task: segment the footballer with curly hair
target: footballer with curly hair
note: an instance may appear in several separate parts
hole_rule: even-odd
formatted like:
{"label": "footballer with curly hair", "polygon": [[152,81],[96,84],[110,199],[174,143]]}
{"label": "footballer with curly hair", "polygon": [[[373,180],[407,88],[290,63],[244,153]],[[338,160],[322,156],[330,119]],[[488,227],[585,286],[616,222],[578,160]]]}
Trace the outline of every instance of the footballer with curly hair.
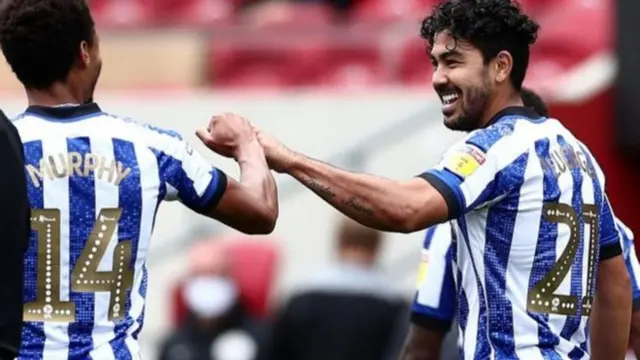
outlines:
{"label": "footballer with curly hair", "polygon": [[[467,359],[587,359],[624,359],[628,342],[631,307],[631,287],[612,210],[605,194],[605,175],[587,147],[557,120],[540,116],[523,104],[521,91],[529,60],[530,49],[537,37],[539,26],[511,0],[445,0],[422,22],[421,33],[427,44],[434,69],[432,84],[441,101],[444,124],[450,129],[469,132],[464,138],[448,150],[439,164],[412,179],[400,181],[342,170],[289,149],[271,136],[262,132],[258,135],[272,168],[295,178],[341,212],[365,225],[386,231],[413,232],[451,220],[460,331],[461,357]],[[592,347],[588,348],[587,323]]]}

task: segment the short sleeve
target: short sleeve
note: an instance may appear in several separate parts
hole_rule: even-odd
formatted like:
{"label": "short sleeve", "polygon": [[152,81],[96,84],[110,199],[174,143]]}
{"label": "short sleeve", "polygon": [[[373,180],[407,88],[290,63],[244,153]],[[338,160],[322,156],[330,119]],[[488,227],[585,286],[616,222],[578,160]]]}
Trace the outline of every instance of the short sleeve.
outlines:
{"label": "short sleeve", "polygon": [[179,200],[188,207],[199,212],[212,207],[218,203],[226,189],[227,181],[226,175],[220,170],[214,167],[184,139],[177,133],[171,131],[154,128],[148,131],[156,131],[160,135],[155,137],[156,141],[152,142],[152,148],[158,160],[159,172],[165,187],[165,193],[164,200],[170,201]]}
{"label": "short sleeve", "polygon": [[600,260],[605,260],[622,254],[622,238],[615,221],[615,218],[610,204],[606,194],[603,198],[602,209],[599,220],[600,250]]}
{"label": "short sleeve", "polygon": [[528,159],[528,150],[522,146],[512,134],[513,124],[507,122],[503,124],[497,124],[491,128],[478,130],[451,148],[444,156],[440,163],[420,176],[431,184],[445,199],[449,208],[449,219],[453,219],[498,200],[507,194],[522,181],[521,176],[525,169]]}
{"label": "short sleeve", "polygon": [[435,226],[427,230],[422,253],[422,257],[418,274],[417,288],[412,307],[411,321],[416,325],[432,331],[444,333],[449,330],[454,319],[456,306],[456,294],[453,273],[453,252],[450,227],[448,223]]}
{"label": "short sleeve", "polygon": [[623,244],[623,234],[618,228],[618,224],[627,227],[617,220],[615,216],[605,191],[606,187],[606,178],[601,168],[593,155],[583,143],[579,143],[582,150],[586,153],[589,166],[596,175],[593,181],[593,185],[595,193],[596,201],[601,201],[601,207],[598,220],[599,240],[599,260],[605,260],[622,254]]}

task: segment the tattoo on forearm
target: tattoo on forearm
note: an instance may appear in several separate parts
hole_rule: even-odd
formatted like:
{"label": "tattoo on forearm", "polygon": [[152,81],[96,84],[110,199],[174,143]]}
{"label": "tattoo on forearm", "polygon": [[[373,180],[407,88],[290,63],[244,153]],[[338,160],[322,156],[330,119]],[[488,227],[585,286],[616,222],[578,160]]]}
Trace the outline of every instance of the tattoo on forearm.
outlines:
{"label": "tattoo on forearm", "polygon": [[[336,197],[336,192],[328,185],[323,183],[318,180],[311,177],[301,177],[300,181],[323,198],[328,200]],[[342,204],[347,206],[354,210],[359,212],[370,216],[374,214],[372,207],[353,196],[349,198],[340,200]]]}
{"label": "tattoo on forearm", "polygon": [[309,177],[307,177],[302,179],[304,184],[305,184],[311,189],[319,194],[320,196],[328,199],[336,196],[335,192],[329,186],[324,184],[317,180]]}
{"label": "tattoo on forearm", "polygon": [[367,204],[360,201],[357,198],[353,197],[348,198],[350,199],[343,200],[343,204],[344,204],[357,211],[372,216],[374,213],[373,209],[368,205]]}

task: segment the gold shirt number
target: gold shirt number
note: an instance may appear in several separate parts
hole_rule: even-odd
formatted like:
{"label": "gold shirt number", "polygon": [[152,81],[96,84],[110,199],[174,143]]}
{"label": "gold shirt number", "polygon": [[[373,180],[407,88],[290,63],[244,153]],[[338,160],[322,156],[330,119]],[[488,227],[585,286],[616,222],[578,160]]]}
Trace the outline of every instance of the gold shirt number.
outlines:
{"label": "gold shirt number", "polygon": [[[111,271],[98,271],[98,267],[106,251],[122,212],[120,208],[106,208],[101,210],[94,224],[90,235],[71,273],[71,279],[70,290],[77,292],[106,292],[110,293],[109,320],[124,318],[126,291],[132,288],[133,280],[133,272],[129,267],[132,256],[132,241],[120,241],[115,248],[113,255],[113,265]],[[75,303],[61,300],[60,291],[60,209],[33,209],[31,217],[31,228],[37,232],[38,255],[37,266],[37,293],[36,300],[25,304],[23,319],[27,321],[49,321],[69,323],[75,321]]]}
{"label": "gold shirt number", "polygon": [[[569,226],[569,242],[556,263],[546,275],[535,285],[528,295],[527,309],[533,312],[573,316],[577,315],[590,316],[593,302],[593,289],[595,278],[595,269],[597,249],[599,236],[599,218],[597,208],[594,204],[583,204],[581,216],[585,224],[590,226],[588,247],[587,280],[585,294],[581,299],[573,295],[556,294],[556,292],[562,282],[568,274],[574,262],[581,240],[578,215],[572,207],[566,204],[545,204],[543,208],[543,214],[546,220],[553,223],[561,223]],[[582,307],[577,306],[580,299]]]}

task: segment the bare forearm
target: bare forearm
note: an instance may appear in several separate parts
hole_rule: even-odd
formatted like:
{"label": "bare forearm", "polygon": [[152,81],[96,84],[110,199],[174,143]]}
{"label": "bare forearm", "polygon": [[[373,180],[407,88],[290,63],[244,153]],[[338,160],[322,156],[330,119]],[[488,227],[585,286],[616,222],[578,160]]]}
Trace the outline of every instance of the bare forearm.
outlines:
{"label": "bare forearm", "polygon": [[640,359],[640,311],[634,311],[632,317],[631,323],[630,342],[632,347],[637,358]]}
{"label": "bare forearm", "polygon": [[300,154],[296,154],[287,172],[335,208],[347,216],[367,226],[385,231],[408,232],[416,230],[417,225],[413,222],[415,206],[415,199],[400,182],[368,174],[354,173],[337,168],[317,160],[312,159]]}
{"label": "bare forearm", "polygon": [[615,278],[615,277],[603,278],[599,276],[597,293],[595,298],[593,311],[591,319],[592,359],[596,360],[603,359],[624,359],[626,354],[629,337],[632,302],[631,289],[628,275]]}
{"label": "bare forearm", "polygon": [[431,331],[412,325],[404,348],[401,355],[400,360],[436,360],[440,358],[440,352],[444,338],[444,334]]}
{"label": "bare forearm", "polygon": [[275,213],[276,217],[278,212],[278,200],[276,182],[269,168],[265,159],[262,147],[256,142],[252,142],[244,147],[240,153],[237,160],[240,168],[240,184],[247,189],[247,192],[253,195],[260,204],[264,205],[264,211]]}

